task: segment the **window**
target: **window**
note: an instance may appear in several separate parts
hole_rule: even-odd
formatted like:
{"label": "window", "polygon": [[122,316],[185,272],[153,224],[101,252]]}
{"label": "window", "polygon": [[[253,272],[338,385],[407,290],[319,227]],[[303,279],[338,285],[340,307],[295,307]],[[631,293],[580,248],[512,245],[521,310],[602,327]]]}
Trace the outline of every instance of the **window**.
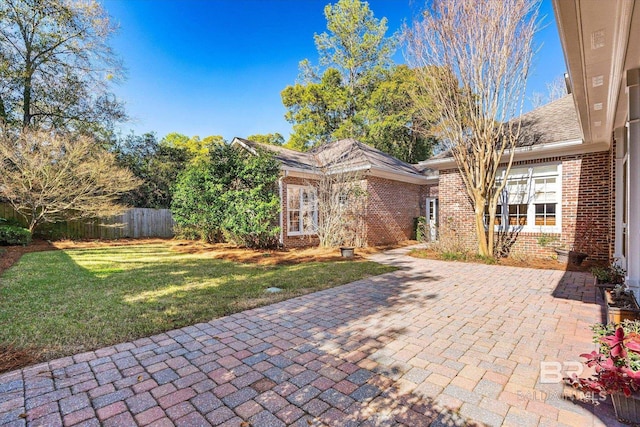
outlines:
{"label": "window", "polygon": [[318,218],[316,190],[314,188],[295,185],[287,185],[287,229],[289,235],[304,235],[315,234],[317,227],[317,216]]}
{"label": "window", "polygon": [[[548,165],[512,168],[507,180],[504,191],[499,200],[496,212],[495,226],[504,227],[515,227],[522,231],[541,232],[560,232],[560,213],[561,165]],[[504,179],[503,175],[500,179]]]}

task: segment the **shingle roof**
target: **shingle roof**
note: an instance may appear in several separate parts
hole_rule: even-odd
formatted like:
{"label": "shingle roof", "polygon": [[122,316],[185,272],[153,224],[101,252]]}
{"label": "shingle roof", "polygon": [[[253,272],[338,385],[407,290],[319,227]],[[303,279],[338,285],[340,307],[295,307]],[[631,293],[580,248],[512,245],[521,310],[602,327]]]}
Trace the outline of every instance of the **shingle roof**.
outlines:
{"label": "shingle roof", "polygon": [[309,154],[318,158],[321,166],[332,166],[342,164],[347,164],[352,167],[363,166],[371,166],[389,170],[411,174],[422,175],[413,166],[375,148],[354,139],[343,139],[320,146],[310,151]]}
{"label": "shingle roof", "polygon": [[273,145],[259,143],[240,138],[236,138],[249,147],[255,149],[260,148],[274,153],[276,158],[285,166],[312,171],[320,167],[334,167],[347,166],[351,168],[361,167],[366,168],[378,168],[387,170],[391,172],[403,173],[423,177],[422,173],[413,166],[375,148],[353,139],[343,139],[319,146],[308,152],[300,152]]}
{"label": "shingle roof", "polygon": [[253,149],[262,149],[274,153],[276,159],[280,161],[285,166],[300,169],[312,170],[316,169],[313,157],[308,154],[310,153],[296,151],[275,145],[259,143],[241,138],[235,138],[247,146]]}
{"label": "shingle roof", "polygon": [[521,135],[518,142],[518,146],[529,146],[538,144],[558,142],[573,140],[582,138],[582,132],[579,123],[572,95],[566,95],[566,96],[536,109],[521,116]]}
{"label": "shingle roof", "polygon": [[[567,95],[562,98],[551,102],[529,112],[521,116],[521,133],[517,143],[518,147],[531,146],[541,144],[568,141],[582,138],[582,133],[572,95]],[[444,151],[428,159],[442,159],[452,157],[449,151]]]}

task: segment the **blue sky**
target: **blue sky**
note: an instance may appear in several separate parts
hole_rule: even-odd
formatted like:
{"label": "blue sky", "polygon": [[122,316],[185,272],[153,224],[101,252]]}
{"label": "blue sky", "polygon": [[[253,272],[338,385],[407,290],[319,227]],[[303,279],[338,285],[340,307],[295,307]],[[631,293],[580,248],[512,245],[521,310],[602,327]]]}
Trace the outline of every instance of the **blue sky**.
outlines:
{"label": "blue sky", "polygon": [[[298,74],[298,62],[306,58],[317,64],[317,54],[312,35],[325,31],[324,7],[330,0],[103,0],[103,6],[120,28],[112,43],[113,48],[123,61],[127,70],[127,79],[115,87],[115,92],[125,102],[132,121],[122,126],[122,133],[133,129],[137,134],[154,130],[160,138],[173,131],[192,136],[221,135],[229,141],[235,136],[245,137],[252,134],[279,132],[288,138],[292,126],[284,119],[285,110],[281,102],[280,93],[286,86],[294,83]],[[543,0],[541,10],[546,26],[538,34],[537,43],[541,45],[527,91],[545,92],[545,84],[566,71],[550,0]],[[416,0],[370,0],[369,4],[377,18],[387,17],[391,34],[418,12],[422,3]],[[395,60],[403,62],[402,54],[398,53]]]}

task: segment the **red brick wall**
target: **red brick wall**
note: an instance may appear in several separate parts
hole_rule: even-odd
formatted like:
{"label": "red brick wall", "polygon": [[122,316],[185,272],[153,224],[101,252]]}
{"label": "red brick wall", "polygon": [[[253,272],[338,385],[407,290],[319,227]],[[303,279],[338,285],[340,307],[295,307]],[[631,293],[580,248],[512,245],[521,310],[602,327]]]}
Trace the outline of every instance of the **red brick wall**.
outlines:
{"label": "red brick wall", "polygon": [[[414,238],[414,218],[424,214],[424,201],[427,196],[434,197],[438,195],[438,184],[426,186],[404,183],[397,181],[368,176],[361,184],[363,188],[367,193],[366,222],[366,239],[368,245],[378,245],[394,243]],[[283,231],[283,242],[285,247],[298,247],[318,245],[318,240],[316,236],[289,236],[287,230],[287,184],[300,185],[313,185],[313,180],[292,177],[288,177],[283,180],[283,201],[282,205]]]}
{"label": "red brick wall", "polygon": [[393,243],[414,238],[414,218],[418,217],[424,210],[422,201],[426,190],[424,186],[369,176],[367,186],[368,198],[366,218],[367,226],[367,244],[372,245],[377,245]]}
{"label": "red brick wall", "polygon": [[[555,236],[568,247],[575,245],[576,249],[583,250],[589,254],[591,259],[607,260],[609,256],[612,237],[611,200],[611,154],[607,151],[602,152],[542,159],[533,161],[517,162],[513,166],[520,165],[559,162],[562,166],[562,233]],[[477,244],[475,233],[472,205],[467,195],[460,174],[455,170],[440,171],[439,185],[440,227],[448,227],[463,237],[468,244],[469,249],[474,250]],[[541,234],[532,232],[521,232],[514,236],[516,242],[512,247],[512,252],[525,255],[547,256],[553,254],[552,249],[540,246],[537,241]]]}
{"label": "red brick wall", "polygon": [[459,237],[464,242],[466,247],[470,250],[475,250],[477,247],[477,239],[475,233],[473,206],[468,196],[462,179],[457,169],[440,171],[439,178],[439,219],[440,235],[443,236]]}

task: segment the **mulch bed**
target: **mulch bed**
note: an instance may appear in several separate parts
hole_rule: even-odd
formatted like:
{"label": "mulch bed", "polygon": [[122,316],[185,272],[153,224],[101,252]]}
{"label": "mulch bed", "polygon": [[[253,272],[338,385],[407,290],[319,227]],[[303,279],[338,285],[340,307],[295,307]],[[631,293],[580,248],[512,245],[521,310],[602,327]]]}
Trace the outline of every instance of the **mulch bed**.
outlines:
{"label": "mulch bed", "polygon": [[22,255],[26,253],[45,251],[52,250],[56,250],[57,248],[47,241],[41,240],[36,240],[27,246],[6,246],[4,247],[0,246],[0,275],[6,270],[19,260]]}
{"label": "mulch bed", "polygon": [[[495,265],[519,267],[523,268],[544,269],[566,271],[589,272],[592,267],[597,266],[601,266],[603,262],[593,262],[587,259],[582,264],[578,266],[571,264],[559,263],[556,259],[536,257],[528,257],[525,259],[516,259],[507,257],[496,260]],[[437,260],[443,260],[441,254],[436,251],[429,249],[419,249],[409,255],[419,258],[423,258]],[[486,264],[483,260],[471,257],[463,261],[449,261],[452,262],[462,262]]]}

